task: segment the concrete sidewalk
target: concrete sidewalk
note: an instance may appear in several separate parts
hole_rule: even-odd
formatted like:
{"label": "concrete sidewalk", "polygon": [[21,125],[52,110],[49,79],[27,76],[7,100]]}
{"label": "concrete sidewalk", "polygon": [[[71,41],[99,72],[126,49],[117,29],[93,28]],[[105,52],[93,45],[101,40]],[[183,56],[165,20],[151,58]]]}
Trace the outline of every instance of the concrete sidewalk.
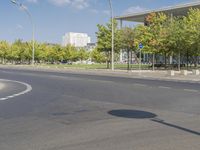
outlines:
{"label": "concrete sidewalk", "polygon": [[175,75],[174,76],[170,76],[168,72],[169,71],[158,70],[154,71],[150,70],[141,70],[143,71],[135,70],[130,71],[124,70],[115,70],[115,71],[104,69],[82,69],[62,68],[53,68],[46,66],[37,66],[37,65],[33,67],[34,66],[22,65],[0,65],[0,68],[3,69],[15,69],[19,70],[22,69],[29,70],[34,71],[32,70],[39,71],[45,71],[67,73],[87,74],[92,75],[111,76],[121,77],[132,78],[139,78],[157,80],[177,81],[181,82],[185,82],[200,83],[200,75],[195,75],[190,71],[188,71],[188,75],[182,75],[181,72],[177,71],[174,71]]}

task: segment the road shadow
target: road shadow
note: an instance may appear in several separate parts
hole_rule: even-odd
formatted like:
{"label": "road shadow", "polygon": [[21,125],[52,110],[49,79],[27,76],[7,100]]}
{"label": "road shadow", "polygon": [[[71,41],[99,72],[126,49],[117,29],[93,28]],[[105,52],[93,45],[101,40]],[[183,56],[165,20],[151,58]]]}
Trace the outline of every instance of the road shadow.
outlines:
{"label": "road shadow", "polygon": [[119,110],[114,110],[108,111],[108,115],[109,114],[113,116],[125,118],[136,119],[149,119],[149,120],[159,124],[167,126],[173,128],[181,130],[185,132],[190,133],[195,135],[200,136],[200,132],[199,132],[186,128],[170,123],[168,123],[161,119],[157,118],[157,115],[153,113],[145,111],[135,110],[130,110],[123,109]]}
{"label": "road shadow", "polygon": [[158,118],[154,119],[151,119],[151,121],[162,124],[163,125],[164,125],[174,128],[187,132],[195,135],[200,136],[200,132],[199,132],[189,129],[179,126],[169,123],[168,123],[163,120],[157,119]]}
{"label": "road shadow", "polygon": [[119,110],[112,110],[107,113],[113,116],[121,117],[125,118],[140,119],[146,119],[155,118],[157,115],[150,112],[143,111],[137,110],[129,110],[123,109]]}

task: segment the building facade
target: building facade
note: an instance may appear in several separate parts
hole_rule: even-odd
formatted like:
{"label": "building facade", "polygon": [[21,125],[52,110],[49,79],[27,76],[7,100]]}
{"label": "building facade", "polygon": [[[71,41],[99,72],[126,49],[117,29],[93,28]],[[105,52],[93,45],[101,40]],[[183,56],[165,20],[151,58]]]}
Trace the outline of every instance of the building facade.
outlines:
{"label": "building facade", "polygon": [[[127,15],[119,16],[115,17],[116,20],[119,20],[120,24],[120,28],[123,28],[123,22],[127,21],[130,22],[144,23],[144,25],[148,25],[146,21],[146,18],[149,14],[154,13],[164,13],[169,16],[173,17],[179,17],[186,16],[188,12],[191,8],[194,9],[200,9],[200,1],[196,1],[194,2],[193,2],[171,6],[163,8],[162,8],[155,10],[149,10],[142,12],[126,14]],[[127,60],[127,55],[125,51],[121,50],[120,55],[120,62],[128,61]],[[172,56],[170,56],[170,65],[173,61]]]}
{"label": "building facade", "polygon": [[62,46],[71,45],[75,46],[76,47],[83,48],[81,47],[85,47],[89,44],[87,43],[91,43],[91,38],[87,35],[89,34],[83,33],[78,33],[70,32],[68,33],[67,33],[63,36],[62,41]]}

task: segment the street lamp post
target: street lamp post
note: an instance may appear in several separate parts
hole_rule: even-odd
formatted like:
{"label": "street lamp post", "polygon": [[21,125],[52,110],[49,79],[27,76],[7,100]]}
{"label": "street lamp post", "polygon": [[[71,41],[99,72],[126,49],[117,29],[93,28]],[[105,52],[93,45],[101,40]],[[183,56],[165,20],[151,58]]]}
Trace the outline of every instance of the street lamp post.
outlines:
{"label": "street lamp post", "polygon": [[112,53],[111,51],[112,55],[111,53],[112,57],[111,55],[112,59],[112,61],[111,59],[112,63],[111,66],[112,64],[112,71],[114,71],[114,16],[112,4],[111,0],[109,0],[110,10],[111,14],[112,26]]}
{"label": "street lamp post", "polygon": [[141,43],[139,43],[139,72],[141,73],[142,59],[142,52],[141,51],[143,47],[143,44]]}
{"label": "street lamp post", "polygon": [[11,2],[21,8],[28,16],[30,20],[32,27],[32,65],[34,65],[35,61],[35,26],[33,22],[33,19],[31,14],[27,8],[28,7],[26,7],[21,3],[16,0],[11,0]]}

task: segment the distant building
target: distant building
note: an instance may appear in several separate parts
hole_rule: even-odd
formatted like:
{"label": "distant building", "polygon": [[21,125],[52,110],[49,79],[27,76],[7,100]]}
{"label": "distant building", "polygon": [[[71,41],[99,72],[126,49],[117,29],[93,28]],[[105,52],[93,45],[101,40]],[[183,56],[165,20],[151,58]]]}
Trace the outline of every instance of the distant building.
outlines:
{"label": "distant building", "polygon": [[92,51],[96,48],[97,44],[95,43],[88,43],[87,46],[84,47],[86,50],[91,52]]}
{"label": "distant building", "polygon": [[79,48],[85,47],[89,44],[87,43],[91,43],[91,38],[85,33],[78,33],[68,32],[70,33],[66,33],[63,37],[63,39],[62,46],[71,45],[72,45]]}
{"label": "distant building", "polygon": [[52,43],[44,43],[49,46],[55,46],[60,44]]}

